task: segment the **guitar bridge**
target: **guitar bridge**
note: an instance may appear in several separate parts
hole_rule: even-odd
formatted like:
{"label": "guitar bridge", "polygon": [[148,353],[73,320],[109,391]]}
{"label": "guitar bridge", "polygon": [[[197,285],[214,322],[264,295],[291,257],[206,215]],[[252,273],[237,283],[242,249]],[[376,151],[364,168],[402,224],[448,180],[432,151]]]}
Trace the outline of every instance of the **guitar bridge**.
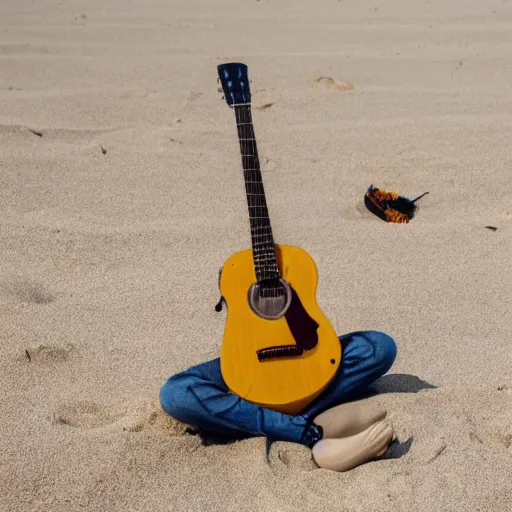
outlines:
{"label": "guitar bridge", "polygon": [[296,345],[283,345],[281,346],[277,346],[275,347],[262,349],[257,351],[257,357],[260,362],[273,358],[277,358],[299,356],[303,354],[303,349]]}

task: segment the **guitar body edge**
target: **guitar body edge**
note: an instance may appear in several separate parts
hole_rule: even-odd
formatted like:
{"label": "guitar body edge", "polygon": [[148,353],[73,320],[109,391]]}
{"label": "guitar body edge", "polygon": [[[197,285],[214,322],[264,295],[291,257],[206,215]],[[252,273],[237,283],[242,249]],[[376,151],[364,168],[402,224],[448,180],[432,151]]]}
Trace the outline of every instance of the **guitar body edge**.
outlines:
{"label": "guitar body edge", "polygon": [[316,265],[308,253],[298,247],[275,244],[276,254],[282,278],[294,289],[307,313],[318,325],[318,343],[313,349],[304,351],[302,355],[271,359],[260,362],[257,356],[257,350],[284,345],[296,345],[285,317],[274,320],[262,319],[251,310],[248,301],[248,290],[256,280],[251,248],[234,254],[225,262],[221,272],[220,289],[227,306],[227,316],[220,356],[223,379],[232,392],[245,399],[266,408],[293,415],[301,412],[327,387],[334,377],[341,362],[342,353],[338,335],[317,304],[316,295],[318,276]]}

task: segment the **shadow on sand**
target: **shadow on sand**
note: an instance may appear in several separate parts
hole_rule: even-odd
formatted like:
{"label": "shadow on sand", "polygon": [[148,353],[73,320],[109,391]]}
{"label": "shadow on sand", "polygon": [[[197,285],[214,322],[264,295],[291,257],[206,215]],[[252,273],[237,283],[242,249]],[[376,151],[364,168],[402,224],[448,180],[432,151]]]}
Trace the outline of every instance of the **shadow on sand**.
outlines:
{"label": "shadow on sand", "polygon": [[413,375],[407,374],[389,374],[383,376],[370,386],[369,391],[375,390],[373,394],[396,393],[415,393],[429,389],[436,389],[437,387]]}
{"label": "shadow on sand", "polygon": [[[432,389],[437,389],[437,387],[423,380],[416,376],[408,374],[389,374],[380,378],[370,386],[367,396],[373,396],[392,393],[417,393],[421,391]],[[386,459],[396,459],[401,457],[408,453],[412,445],[414,439],[411,437],[403,442],[394,441],[389,447],[388,452],[381,458]]]}

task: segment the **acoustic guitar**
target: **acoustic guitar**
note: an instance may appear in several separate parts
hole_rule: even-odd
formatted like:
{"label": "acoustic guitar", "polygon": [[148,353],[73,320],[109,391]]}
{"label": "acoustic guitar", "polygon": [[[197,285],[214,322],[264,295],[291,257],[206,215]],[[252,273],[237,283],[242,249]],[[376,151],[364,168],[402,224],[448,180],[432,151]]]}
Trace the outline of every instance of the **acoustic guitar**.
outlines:
{"label": "acoustic guitar", "polygon": [[247,65],[239,62],[218,65],[218,72],[226,103],[234,109],[242,162],[250,225],[252,248],[235,253],[222,266],[219,278],[221,300],[216,310],[221,310],[223,301],[228,309],[220,357],[222,376],[229,389],[240,397],[266,408],[289,414],[299,414],[324,390],[336,373],[341,361],[342,351],[337,334],[317,304],[316,295],[318,276],[316,265],[308,253],[298,247],[275,244],[273,237],[264,190],[251,111],[251,98]]}

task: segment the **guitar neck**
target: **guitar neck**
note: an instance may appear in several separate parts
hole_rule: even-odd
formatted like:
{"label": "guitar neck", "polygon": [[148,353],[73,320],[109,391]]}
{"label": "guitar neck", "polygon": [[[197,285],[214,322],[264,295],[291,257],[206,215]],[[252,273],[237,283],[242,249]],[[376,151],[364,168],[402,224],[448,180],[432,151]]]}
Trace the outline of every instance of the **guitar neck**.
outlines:
{"label": "guitar neck", "polygon": [[234,107],[243,168],[251,232],[253,254],[256,276],[259,281],[273,280],[280,277],[276,256],[274,243],[264,190],[253,124],[250,104],[245,105],[238,105]]}

